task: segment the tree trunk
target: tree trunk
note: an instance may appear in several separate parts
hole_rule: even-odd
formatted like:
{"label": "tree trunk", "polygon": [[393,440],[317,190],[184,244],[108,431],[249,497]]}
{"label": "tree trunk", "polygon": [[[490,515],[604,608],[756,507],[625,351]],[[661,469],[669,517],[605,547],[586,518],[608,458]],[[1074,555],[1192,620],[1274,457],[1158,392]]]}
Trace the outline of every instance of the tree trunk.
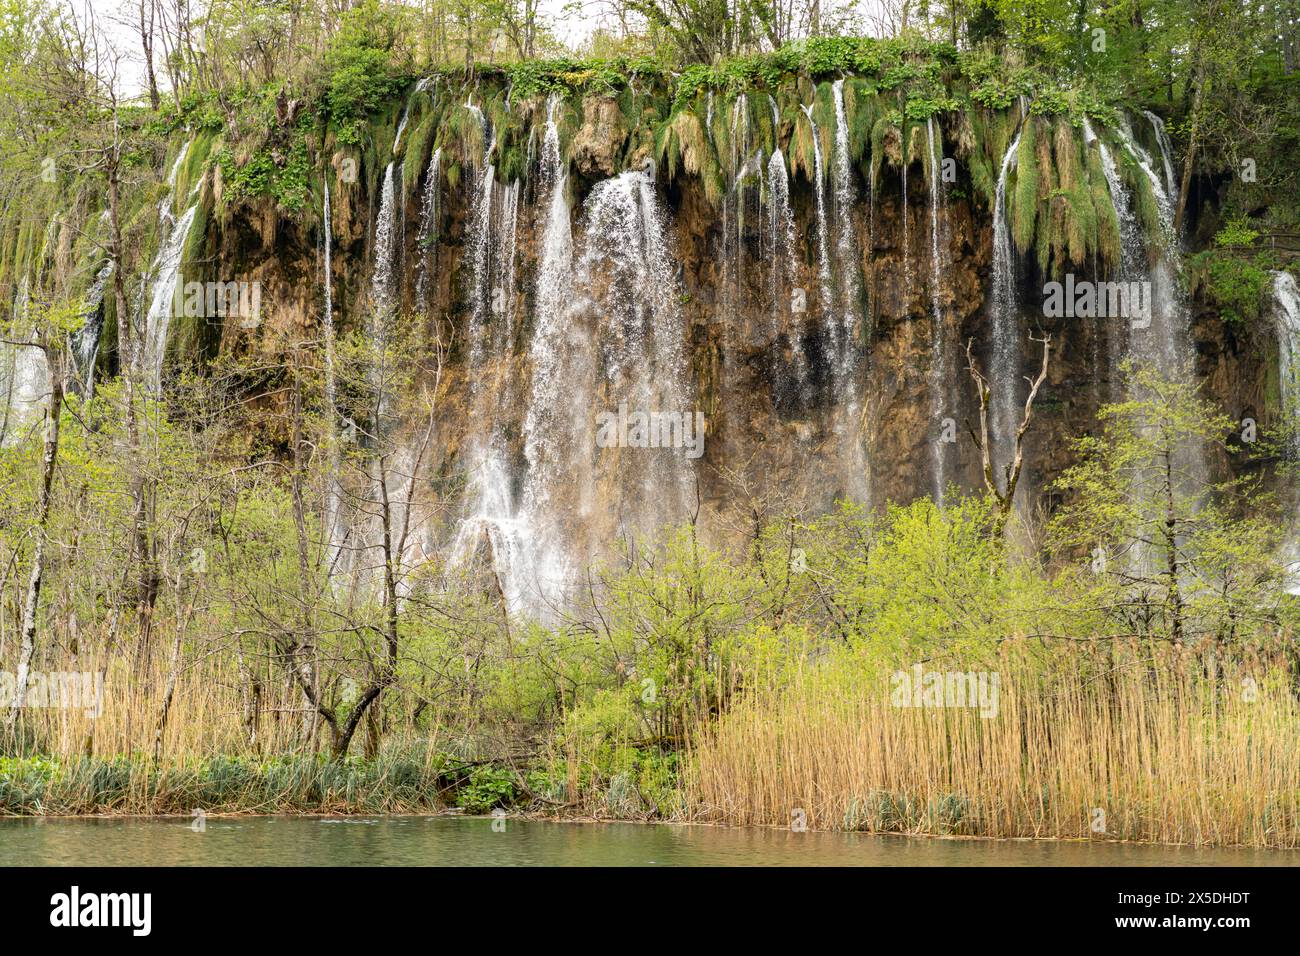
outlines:
{"label": "tree trunk", "polygon": [[32,661],[35,655],[38,611],[44,576],[46,530],[51,504],[53,479],[57,463],[59,446],[59,422],[63,397],[62,363],[50,360],[51,352],[47,350],[45,354],[50,383],[50,394],[45,414],[41,484],[39,488],[32,562],[24,606],[20,637],[20,648],[12,706],[6,716],[6,729],[12,731],[21,710],[25,705]]}
{"label": "tree trunk", "polygon": [[1181,647],[1183,642],[1183,630],[1182,625],[1183,607],[1179,582],[1180,567],[1178,558],[1177,531],[1177,521],[1174,496],[1174,479],[1172,467],[1173,450],[1167,446],[1164,453],[1165,463],[1165,498],[1166,512],[1164,526],[1168,599],[1171,617],[1171,634],[1175,647]]}
{"label": "tree trunk", "polygon": [[[139,16],[139,29],[151,107],[155,111],[159,108],[160,99],[153,62],[153,40],[156,5],[156,0],[139,0],[138,12]],[[148,15],[146,19],[146,4],[148,8]]]}
{"label": "tree trunk", "polygon": [[1176,210],[1173,223],[1173,241],[1178,242],[1181,235],[1190,188],[1195,155],[1198,148],[1202,109],[1206,83],[1204,68],[1199,68],[1197,72],[1196,87],[1191,117],[1191,124],[1187,151],[1184,159]]}

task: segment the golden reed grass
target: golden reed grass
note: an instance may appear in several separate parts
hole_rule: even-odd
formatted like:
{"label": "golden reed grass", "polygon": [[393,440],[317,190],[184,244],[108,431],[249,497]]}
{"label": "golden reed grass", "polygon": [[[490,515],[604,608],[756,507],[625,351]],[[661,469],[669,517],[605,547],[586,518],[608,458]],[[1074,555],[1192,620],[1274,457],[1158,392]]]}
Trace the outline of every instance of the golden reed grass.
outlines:
{"label": "golden reed grass", "polygon": [[[95,672],[104,665],[102,693],[97,713],[83,706],[34,706],[23,710],[21,751],[63,758],[78,757],[151,756],[155,751],[160,723],[163,729],[158,755],[163,762],[215,756],[238,757],[301,753],[305,750],[328,750],[331,740],[327,726],[318,721],[311,748],[304,730],[311,715],[300,692],[276,669],[264,666],[254,680],[227,655],[209,655],[193,661],[178,674],[166,718],[162,720],[168,677],[167,668],[159,662],[141,674],[119,655],[105,665],[84,657],[46,665],[42,673]],[[384,720],[384,742],[401,745],[418,737],[427,743],[435,733],[427,728],[417,733],[408,723],[411,702],[392,692],[375,710],[376,720]],[[365,751],[370,743],[364,722],[354,741],[353,752]],[[440,724],[437,705],[426,709],[425,727],[436,729]]]}
{"label": "golden reed grass", "polygon": [[740,825],[790,826],[801,818],[811,828],[1015,837],[1107,839],[1181,844],[1295,847],[1300,830],[1300,715],[1293,691],[1278,669],[1259,664],[1225,669],[1198,655],[1143,645],[1078,657],[1088,661],[1050,670],[1006,649],[995,665],[1000,677],[997,716],[984,718],[976,708],[892,706],[888,671],[865,682],[847,677],[842,666],[806,662],[782,677],[750,675],[747,689],[721,719],[695,728],[685,782],[688,813],[694,819]]}

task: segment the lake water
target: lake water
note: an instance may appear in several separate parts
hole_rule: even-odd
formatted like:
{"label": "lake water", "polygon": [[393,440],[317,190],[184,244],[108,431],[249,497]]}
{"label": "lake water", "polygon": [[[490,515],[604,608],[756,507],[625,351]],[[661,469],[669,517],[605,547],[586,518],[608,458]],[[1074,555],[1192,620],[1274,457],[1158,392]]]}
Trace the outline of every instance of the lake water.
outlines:
{"label": "lake water", "polygon": [[491,818],[439,817],[334,818],[239,817],[207,819],[205,832],[194,832],[185,819],[0,819],[0,866],[29,865],[455,865],[600,865],[1007,866],[1146,866],[1150,865],[1235,866],[1300,864],[1300,852],[1178,848],[1097,843],[974,840],[673,825],[591,824],[505,819],[503,832],[494,831]]}

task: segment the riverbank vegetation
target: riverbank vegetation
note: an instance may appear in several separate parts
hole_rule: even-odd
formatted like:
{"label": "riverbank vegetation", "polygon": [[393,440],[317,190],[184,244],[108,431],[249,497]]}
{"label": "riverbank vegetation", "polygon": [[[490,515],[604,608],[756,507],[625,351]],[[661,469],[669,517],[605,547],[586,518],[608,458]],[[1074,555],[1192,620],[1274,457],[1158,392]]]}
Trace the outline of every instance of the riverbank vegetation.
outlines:
{"label": "riverbank vegetation", "polygon": [[[1135,368],[1132,380],[1146,397],[1109,407],[1104,435],[1080,440],[1080,464],[1059,482],[1063,505],[1032,557],[1005,543],[995,500],[956,494],[942,511],[926,499],[876,515],[847,504],[828,516],[772,514],[728,548],[705,547],[689,525],[593,570],[582,593],[537,620],[506,613],[490,566],[467,574],[412,556],[404,541],[352,558],[375,561],[370,580],[392,580],[393,604],[375,586],[346,588],[330,576],[331,539],[302,502],[326,497],[331,479],[321,458],[283,465],[239,444],[251,434],[240,403],[214,403],[209,379],[191,381],[208,413],[204,448],[175,428],[148,429],[156,525],[167,529],[148,629],[125,626],[138,611],[133,561],[112,544],[130,521],[130,482],[112,389],[71,410],[47,533],[58,544],[42,632],[41,671],[102,673],[102,700],[24,709],[0,776],[0,812],[13,813],[363,812],[493,808],[623,819],[682,819],[889,831],[1294,846],[1300,805],[1294,599],[1285,593],[1274,501],[1252,479],[1194,487],[1181,457],[1186,448],[1239,450],[1231,424],[1193,392]],[[898,694],[898,672],[985,677],[980,699]],[[19,489],[36,480],[38,444],[6,449],[7,482]],[[186,417],[183,404],[138,415],[156,426]],[[7,528],[24,521],[12,494]]]}

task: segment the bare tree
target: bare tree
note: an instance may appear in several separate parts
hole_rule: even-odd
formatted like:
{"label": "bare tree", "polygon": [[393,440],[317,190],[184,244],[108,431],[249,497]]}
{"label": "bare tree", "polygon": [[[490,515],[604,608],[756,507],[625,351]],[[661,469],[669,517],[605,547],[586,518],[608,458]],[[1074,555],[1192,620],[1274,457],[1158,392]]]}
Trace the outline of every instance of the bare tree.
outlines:
{"label": "bare tree", "polygon": [[1010,515],[1023,466],[1023,441],[1031,420],[1034,400],[1048,373],[1051,336],[1045,334],[1042,339],[1031,339],[1042,343],[1042,366],[1037,377],[1029,381],[1030,389],[1025,401],[1022,419],[1015,432],[1011,460],[1002,465],[1002,486],[998,485],[989,430],[990,385],[981,372],[973,353],[973,339],[968,340],[966,352],[969,372],[975,384],[979,403],[979,435],[975,438],[981,450],[983,478],[986,488],[998,504],[997,536],[1001,537]]}

